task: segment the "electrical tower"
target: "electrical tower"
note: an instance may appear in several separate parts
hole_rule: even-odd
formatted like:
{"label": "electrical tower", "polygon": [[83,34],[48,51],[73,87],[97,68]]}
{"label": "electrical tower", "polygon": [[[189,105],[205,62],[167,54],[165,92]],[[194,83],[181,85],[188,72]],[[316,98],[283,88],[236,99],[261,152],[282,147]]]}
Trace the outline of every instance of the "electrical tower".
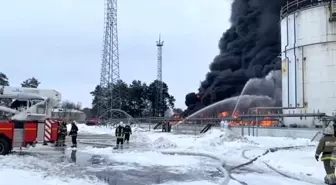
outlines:
{"label": "electrical tower", "polygon": [[117,19],[117,0],[105,0],[104,25],[104,30],[103,49],[101,69],[100,86],[101,87],[100,94],[98,100],[98,105],[97,118],[104,120],[112,118],[112,109],[121,109],[120,89],[114,87],[120,78],[119,67],[119,57],[118,42]]}
{"label": "electrical tower", "polygon": [[159,35],[159,39],[156,43],[157,49],[157,82],[158,80],[157,87],[158,85],[157,89],[156,104],[156,116],[159,117],[163,116],[165,115],[161,115],[162,111],[163,95],[163,89],[162,72],[162,49],[164,41],[161,41],[161,35]]}

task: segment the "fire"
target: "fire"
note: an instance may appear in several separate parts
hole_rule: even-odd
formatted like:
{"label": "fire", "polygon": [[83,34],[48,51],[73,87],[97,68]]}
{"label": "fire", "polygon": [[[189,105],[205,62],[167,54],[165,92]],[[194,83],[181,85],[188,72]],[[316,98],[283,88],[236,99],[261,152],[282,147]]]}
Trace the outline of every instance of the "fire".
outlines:
{"label": "fire", "polygon": [[276,125],[277,123],[277,121],[273,121],[269,118],[265,118],[264,120],[260,121],[260,126],[263,127],[272,127]]}
{"label": "fire", "polygon": [[[230,121],[229,124],[231,126],[241,126],[243,124],[242,121]],[[228,112],[222,112],[218,114],[218,117],[221,118],[229,117],[230,113]],[[236,111],[233,115],[233,118],[237,118],[239,117],[239,113],[237,112]]]}
{"label": "fire", "polygon": [[[256,126],[257,124],[261,127],[273,127],[279,123],[277,121],[273,121],[269,118],[264,118],[263,120],[255,121],[230,121],[229,124],[231,126]],[[229,117],[230,115],[230,113],[226,111],[227,112],[222,112],[218,114],[218,117],[221,118]],[[237,112],[236,111],[233,115],[233,118],[237,118],[239,117],[239,113]]]}
{"label": "fire", "polygon": [[[254,126],[258,125],[260,127],[272,127],[276,126],[279,122],[273,119],[273,121],[270,117],[266,117],[263,119],[256,119],[252,121],[244,121],[238,120],[240,119],[230,121],[229,124],[231,127],[238,126]],[[174,117],[173,118],[178,120],[169,122],[170,125],[173,125],[181,123],[193,123],[189,121],[183,121],[181,116],[177,114],[176,114],[172,116]],[[233,114],[231,112],[225,111],[220,113],[216,116],[219,118],[224,118],[229,117]],[[239,112],[235,112],[233,115],[233,118],[239,118]],[[207,118],[208,116],[204,114],[202,114],[201,113],[200,118]],[[273,114],[270,112],[266,112],[263,114]]]}
{"label": "fire", "polygon": [[223,112],[219,113],[218,117],[220,118],[224,118],[229,116],[229,113],[227,112]]}

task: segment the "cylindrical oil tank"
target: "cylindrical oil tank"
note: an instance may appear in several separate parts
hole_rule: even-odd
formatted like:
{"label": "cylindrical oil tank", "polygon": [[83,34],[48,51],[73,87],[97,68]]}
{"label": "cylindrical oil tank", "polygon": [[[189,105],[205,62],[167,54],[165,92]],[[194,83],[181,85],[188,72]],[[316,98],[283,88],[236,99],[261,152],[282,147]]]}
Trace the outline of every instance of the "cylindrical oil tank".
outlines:
{"label": "cylindrical oil tank", "polygon": [[[283,107],[293,107],[293,110],[284,110],[285,114],[290,112],[302,113],[306,112],[310,113],[319,112],[331,115],[336,108],[336,23],[333,19],[333,8],[329,1],[304,1],[292,1],[283,7],[281,18],[281,36],[282,80],[282,101]],[[308,126],[312,126],[319,123],[316,118],[284,118],[285,125],[292,124],[303,124]]]}

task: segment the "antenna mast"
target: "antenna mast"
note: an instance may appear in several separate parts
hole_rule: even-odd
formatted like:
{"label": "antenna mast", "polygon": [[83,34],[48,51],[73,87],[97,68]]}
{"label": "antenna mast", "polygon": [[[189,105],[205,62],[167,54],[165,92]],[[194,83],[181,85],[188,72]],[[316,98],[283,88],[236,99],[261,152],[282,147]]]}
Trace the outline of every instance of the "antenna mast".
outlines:
{"label": "antenna mast", "polygon": [[159,39],[156,43],[157,49],[157,81],[158,81],[157,85],[157,89],[156,106],[156,116],[158,117],[162,117],[164,113],[162,110],[164,101],[163,96],[163,89],[162,72],[162,49],[164,41],[161,41],[161,34],[159,35]]}
{"label": "antenna mast", "polygon": [[100,88],[101,86],[98,102],[97,118],[104,120],[107,120],[113,117],[112,113],[112,109],[120,109],[121,107],[120,89],[115,86],[120,78],[119,67],[119,58],[118,41],[117,18],[117,0],[105,0],[105,6],[104,19],[105,21],[104,25],[103,53],[101,67]]}

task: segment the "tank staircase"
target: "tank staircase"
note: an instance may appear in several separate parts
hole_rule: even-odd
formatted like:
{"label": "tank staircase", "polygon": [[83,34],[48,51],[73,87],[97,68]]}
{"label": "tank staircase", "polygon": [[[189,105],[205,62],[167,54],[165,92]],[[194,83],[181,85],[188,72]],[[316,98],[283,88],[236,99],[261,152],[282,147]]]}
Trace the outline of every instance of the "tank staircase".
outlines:
{"label": "tank staircase", "polygon": [[158,123],[152,128],[154,129],[158,129],[162,124],[162,122]]}
{"label": "tank staircase", "polygon": [[331,0],[330,5],[330,16],[329,21],[331,22],[335,22],[336,20],[336,0]]}
{"label": "tank staircase", "polygon": [[210,130],[213,124],[209,124],[211,123],[207,124],[200,132],[201,133],[205,133]]}

